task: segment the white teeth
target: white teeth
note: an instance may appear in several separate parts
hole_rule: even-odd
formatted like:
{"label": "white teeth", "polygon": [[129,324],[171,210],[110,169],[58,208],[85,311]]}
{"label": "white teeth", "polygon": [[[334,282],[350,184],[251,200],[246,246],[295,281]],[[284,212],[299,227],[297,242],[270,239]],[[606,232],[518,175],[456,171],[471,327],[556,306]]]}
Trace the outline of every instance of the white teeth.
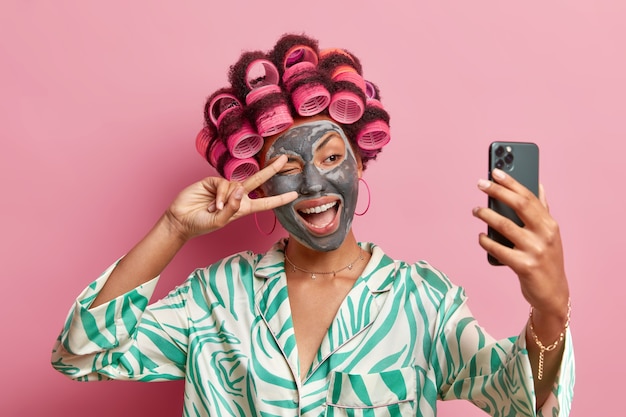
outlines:
{"label": "white teeth", "polygon": [[333,207],[337,204],[336,200],[335,202],[328,203],[323,205],[306,209],[300,210],[302,213],[309,214],[316,214],[327,211],[329,209]]}

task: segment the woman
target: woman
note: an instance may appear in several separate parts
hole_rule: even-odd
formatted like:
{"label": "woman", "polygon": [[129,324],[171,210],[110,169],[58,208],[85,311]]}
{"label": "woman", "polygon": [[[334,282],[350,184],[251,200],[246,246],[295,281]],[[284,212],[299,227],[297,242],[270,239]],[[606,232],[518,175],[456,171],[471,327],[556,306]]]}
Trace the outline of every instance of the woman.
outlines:
{"label": "woman", "polygon": [[[125,256],[80,294],[53,351],[53,367],[77,380],[122,379],[149,381],[186,378],[184,415],[406,415],[435,416],[437,399],[468,399],[492,415],[569,415],[575,369],[569,331],[569,294],[558,227],[549,214],[543,193],[539,199],[502,171],[493,171],[494,182],[479,181],[479,189],[514,208],[527,226],[520,228],[486,208],[474,209],[474,215],[515,242],[515,249],[506,248],[481,235],[480,246],[518,274],[523,295],[532,307],[529,322],[519,337],[496,342],[478,326],[467,306],[464,292],[426,262],[409,264],[389,258],[376,244],[357,242],[351,227],[363,170],[389,140],[389,117],[380,103],[378,89],[363,79],[359,60],[345,50],[319,50],[316,41],[301,35],[284,35],[270,52],[246,52],[230,70],[230,86],[209,96],[205,112],[206,125],[198,138],[198,149],[225,178],[211,176],[183,190],[148,234]],[[241,252],[197,271],[162,300],[147,305],[159,275],[183,245],[193,237],[214,231],[241,217],[271,208],[289,235],[264,254]]]}

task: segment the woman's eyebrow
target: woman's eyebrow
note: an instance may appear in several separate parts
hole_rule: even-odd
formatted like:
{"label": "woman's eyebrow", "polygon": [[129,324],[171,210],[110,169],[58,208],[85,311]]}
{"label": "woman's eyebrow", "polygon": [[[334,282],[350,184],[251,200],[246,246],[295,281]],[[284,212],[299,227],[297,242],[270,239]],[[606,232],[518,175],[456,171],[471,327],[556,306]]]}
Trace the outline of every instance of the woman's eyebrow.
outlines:
{"label": "woman's eyebrow", "polygon": [[336,136],[340,136],[336,133],[338,132],[331,131],[331,132],[326,133],[325,137],[322,138],[322,142],[316,147],[316,150],[318,150],[322,148],[328,144],[328,142]]}
{"label": "woman's eyebrow", "polygon": [[266,164],[270,164],[274,162],[277,158],[283,155],[287,155],[288,159],[286,163],[300,162],[302,159],[299,157],[295,155],[287,154],[281,154],[273,156],[266,161]]}
{"label": "woman's eyebrow", "polygon": [[270,152],[270,157],[273,159],[277,158],[282,155],[287,155],[290,161],[293,158],[299,158],[300,156],[299,152],[297,150],[287,149],[283,148],[285,147],[279,147]]}
{"label": "woman's eyebrow", "polygon": [[287,163],[296,162],[301,162],[302,160],[302,156],[296,152],[292,151],[289,150],[282,153],[278,153],[273,157],[274,159],[279,157],[282,155],[286,155],[288,158]]}

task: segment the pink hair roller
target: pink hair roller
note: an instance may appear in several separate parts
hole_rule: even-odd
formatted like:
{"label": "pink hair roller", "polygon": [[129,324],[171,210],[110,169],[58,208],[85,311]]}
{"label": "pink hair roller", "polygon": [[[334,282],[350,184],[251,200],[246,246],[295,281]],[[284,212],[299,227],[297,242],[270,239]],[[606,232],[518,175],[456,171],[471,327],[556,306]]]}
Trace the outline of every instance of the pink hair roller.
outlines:
{"label": "pink hair roller", "polygon": [[229,153],[227,147],[219,140],[214,140],[210,145],[208,158],[208,162],[215,168],[217,167],[217,162],[225,153]]}
{"label": "pink hair roller", "polygon": [[309,62],[299,62],[290,67],[286,69],[283,75],[283,81],[287,90],[290,90],[292,85],[298,80],[302,77],[314,72],[316,68],[314,64]]}
{"label": "pink hair roller", "polygon": [[[281,132],[285,130],[294,123],[288,105],[283,102],[278,104],[271,108],[267,109],[260,114],[255,121],[258,133],[264,137],[270,136]],[[247,105],[251,105],[269,94],[281,93],[281,88],[277,85],[267,85],[258,88],[250,92],[246,97],[246,101]]]}
{"label": "pink hair roller", "polygon": [[365,125],[358,133],[356,139],[358,146],[365,151],[372,151],[380,149],[386,145],[390,140],[390,132],[388,124],[381,120],[375,120]]}
{"label": "pink hair roller", "polygon": [[227,138],[227,146],[231,155],[239,159],[243,159],[254,156],[263,146],[263,139],[252,127],[247,121],[244,121],[243,126]]}
{"label": "pink hair roller", "polygon": [[318,114],[328,107],[331,100],[331,96],[327,89],[320,85],[314,85],[303,85],[295,89],[292,93],[292,101],[297,111],[300,116],[312,116]]}
{"label": "pink hair roller", "polygon": [[[299,115],[304,116],[312,116],[321,112],[330,104],[330,94],[326,88],[319,84],[303,84],[294,90],[291,94],[293,103]],[[315,70],[315,65],[307,61],[303,61],[295,64],[286,70],[283,76],[284,83],[288,91],[295,82],[311,73]]]}
{"label": "pink hair roller", "polygon": [[345,81],[350,82],[358,87],[365,93],[366,91],[366,83],[362,76],[352,67],[345,65],[337,68],[333,73],[331,79],[334,81]]}
{"label": "pink hair roller", "polygon": [[256,122],[259,133],[261,136],[266,137],[280,133],[288,129],[293,124],[293,120],[289,108],[285,105],[279,105],[269,110],[257,118]]}
{"label": "pink hair roller", "polygon": [[209,115],[210,119],[216,127],[218,127],[226,114],[237,108],[242,108],[241,103],[236,99],[234,95],[226,93],[218,95],[212,99],[209,108]]}
{"label": "pink hair roller", "polygon": [[382,104],[379,100],[372,98],[368,98],[367,101],[367,105],[370,106],[375,107],[380,109],[384,109]]}
{"label": "pink hair roller", "polygon": [[252,90],[269,85],[277,85],[279,81],[279,74],[277,69],[271,61],[264,59],[259,59],[250,63],[246,72],[246,85]]}
{"label": "pink hair roller", "polygon": [[349,53],[342,49],[338,48],[329,48],[321,51],[320,51],[319,55],[322,59],[334,53],[340,54],[345,56],[347,57],[354,62],[354,59]]}
{"label": "pink hair roller", "polygon": [[270,94],[281,93],[280,87],[276,85],[267,85],[258,88],[249,92],[246,97],[246,105],[250,105],[266,96]]}
{"label": "pink hair roller", "polygon": [[226,163],[224,167],[224,173],[227,180],[234,181],[242,181],[259,171],[259,166],[256,160],[253,158],[240,159],[236,158],[230,158]]}
{"label": "pink hair roller", "polygon": [[351,124],[360,119],[364,112],[364,104],[359,96],[349,91],[338,91],[332,96],[329,108],[329,113],[332,118],[340,123]]}
{"label": "pink hair roller", "polygon": [[284,68],[287,69],[296,64],[303,62],[308,62],[313,64],[313,66],[317,66],[318,61],[318,57],[316,52],[310,47],[303,45],[296,45],[288,50],[285,56],[284,64]]}
{"label": "pink hair roller", "polygon": [[199,132],[196,137],[196,148],[199,154],[205,159],[207,158],[207,150],[209,145],[213,138],[211,137],[209,129],[205,127],[201,130]]}
{"label": "pink hair roller", "polygon": [[365,84],[366,86],[365,90],[365,94],[368,99],[376,99],[376,89],[373,83],[369,82],[370,81],[365,80]]}

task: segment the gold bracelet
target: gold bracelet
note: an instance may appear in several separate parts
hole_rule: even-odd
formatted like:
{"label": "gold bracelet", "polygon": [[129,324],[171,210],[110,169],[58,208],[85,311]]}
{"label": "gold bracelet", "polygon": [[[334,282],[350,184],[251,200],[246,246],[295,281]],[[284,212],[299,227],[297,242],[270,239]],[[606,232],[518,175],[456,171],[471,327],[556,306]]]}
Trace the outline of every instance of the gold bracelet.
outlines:
{"label": "gold bracelet", "polygon": [[532,336],[536,344],[540,350],[539,354],[538,373],[538,380],[542,380],[543,376],[544,358],[544,352],[548,351],[553,351],[563,340],[565,336],[566,331],[569,327],[571,312],[571,301],[572,300],[568,299],[568,305],[567,318],[566,323],[563,330],[560,334],[558,338],[555,342],[548,346],[544,346],[542,342],[539,339],[534,330],[533,319],[533,306],[530,307],[529,320],[529,325]]}

